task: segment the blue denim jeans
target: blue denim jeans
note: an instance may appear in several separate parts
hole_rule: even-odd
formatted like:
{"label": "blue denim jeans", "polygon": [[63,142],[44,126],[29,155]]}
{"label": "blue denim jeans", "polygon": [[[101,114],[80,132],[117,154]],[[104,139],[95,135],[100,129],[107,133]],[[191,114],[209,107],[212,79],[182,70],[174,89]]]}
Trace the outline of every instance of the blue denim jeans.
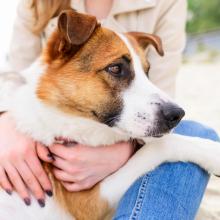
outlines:
{"label": "blue denim jeans", "polygon": [[[167,163],[163,164],[153,171],[144,175],[144,176],[138,179],[128,190],[120,202],[114,218],[114,220],[190,220],[194,219],[198,209],[206,187],[209,179],[208,174],[202,169],[195,164],[178,162],[179,163]],[[193,121],[182,121],[175,130],[174,132],[182,135],[193,136],[209,139],[216,141],[220,141],[219,137],[214,130],[198,123]]]}

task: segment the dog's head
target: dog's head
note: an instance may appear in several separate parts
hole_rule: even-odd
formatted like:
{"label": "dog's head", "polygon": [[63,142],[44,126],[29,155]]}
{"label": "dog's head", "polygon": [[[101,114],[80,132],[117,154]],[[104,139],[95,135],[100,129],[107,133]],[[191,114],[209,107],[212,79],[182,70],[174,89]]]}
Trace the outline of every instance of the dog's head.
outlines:
{"label": "dog's head", "polygon": [[55,107],[64,112],[70,114],[91,119],[112,127],[116,127],[134,137],[160,136],[170,131],[173,127],[177,125],[184,115],[184,111],[174,103],[170,101],[164,93],[158,89],[148,80],[147,76],[150,66],[144,55],[144,51],[149,45],[153,45],[159,54],[163,55],[162,45],[160,39],[156,36],[144,33],[132,32],[124,34],[118,34],[108,29],[101,27],[98,23],[95,17],[79,13],[73,10],[65,10],[59,17],[57,30],[53,34],[44,53],[45,61],[47,64],[47,69],[40,79],[37,91],[37,95],[43,102]]}

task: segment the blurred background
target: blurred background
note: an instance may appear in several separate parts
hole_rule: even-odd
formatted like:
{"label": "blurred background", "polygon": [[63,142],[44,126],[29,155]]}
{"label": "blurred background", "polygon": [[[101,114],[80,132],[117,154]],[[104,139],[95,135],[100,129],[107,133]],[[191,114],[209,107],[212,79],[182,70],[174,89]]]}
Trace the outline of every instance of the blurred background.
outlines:
{"label": "blurred background", "polygon": [[212,61],[219,61],[220,47],[220,10],[218,10],[220,6],[220,1],[218,0],[204,1],[206,0],[189,0],[188,3],[189,6],[188,15],[187,31],[188,35],[188,43],[185,52],[185,61],[190,60],[207,61],[205,62]]}
{"label": "blurred background", "polygon": [[[177,98],[187,111],[188,118],[202,122],[216,129],[220,133],[220,0],[214,0],[209,1],[205,0],[188,0],[188,11],[187,34],[187,43],[183,59],[183,64],[178,75],[177,82]],[[220,178],[212,177],[210,181],[197,218],[199,220],[220,220]]]}
{"label": "blurred background", "polygon": [[[188,0],[188,18],[186,30],[187,30],[187,43],[185,51],[184,51],[183,64],[180,69],[177,80],[177,99],[182,106],[186,109],[187,114],[187,118],[199,121],[212,127],[220,133],[220,0]],[[9,46],[12,27],[18,0],[0,1],[0,32],[1,36],[0,47],[0,71],[4,64],[5,59]],[[200,211],[197,218],[199,220],[220,220],[220,179],[213,177],[209,183],[207,191],[202,203]]]}
{"label": "blurred background", "polygon": [[214,128],[220,133],[220,99],[216,97],[220,95],[220,35],[220,0],[214,0],[209,1],[205,0],[188,0],[188,19],[186,27],[187,35],[187,42],[183,58],[183,64],[180,70],[177,81],[177,98],[184,106],[187,109],[188,117],[194,119],[198,120],[209,125]]}
{"label": "blurred background", "polygon": [[10,39],[13,25],[14,18],[15,16],[16,8],[18,0],[9,0],[7,1],[1,1],[0,4],[0,46],[0,71],[5,62],[5,56],[8,49],[10,43]]}

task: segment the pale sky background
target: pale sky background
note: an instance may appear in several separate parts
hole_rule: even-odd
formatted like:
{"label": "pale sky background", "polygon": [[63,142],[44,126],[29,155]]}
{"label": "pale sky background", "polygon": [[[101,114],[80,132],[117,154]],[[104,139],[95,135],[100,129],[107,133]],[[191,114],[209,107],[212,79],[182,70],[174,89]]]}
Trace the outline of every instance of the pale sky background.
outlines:
{"label": "pale sky background", "polygon": [[7,53],[9,47],[11,35],[14,19],[15,16],[17,3],[20,0],[2,0],[4,1],[0,1],[0,68],[3,64],[4,65],[5,54]]}

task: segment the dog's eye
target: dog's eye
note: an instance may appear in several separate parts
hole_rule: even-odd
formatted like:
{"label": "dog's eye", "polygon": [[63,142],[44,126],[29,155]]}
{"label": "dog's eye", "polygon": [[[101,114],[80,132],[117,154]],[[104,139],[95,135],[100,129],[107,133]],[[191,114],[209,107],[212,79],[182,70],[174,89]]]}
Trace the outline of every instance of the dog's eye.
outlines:
{"label": "dog's eye", "polygon": [[121,76],[122,72],[122,70],[121,65],[117,64],[113,65],[111,65],[106,68],[106,71],[112,75],[115,76]]}

